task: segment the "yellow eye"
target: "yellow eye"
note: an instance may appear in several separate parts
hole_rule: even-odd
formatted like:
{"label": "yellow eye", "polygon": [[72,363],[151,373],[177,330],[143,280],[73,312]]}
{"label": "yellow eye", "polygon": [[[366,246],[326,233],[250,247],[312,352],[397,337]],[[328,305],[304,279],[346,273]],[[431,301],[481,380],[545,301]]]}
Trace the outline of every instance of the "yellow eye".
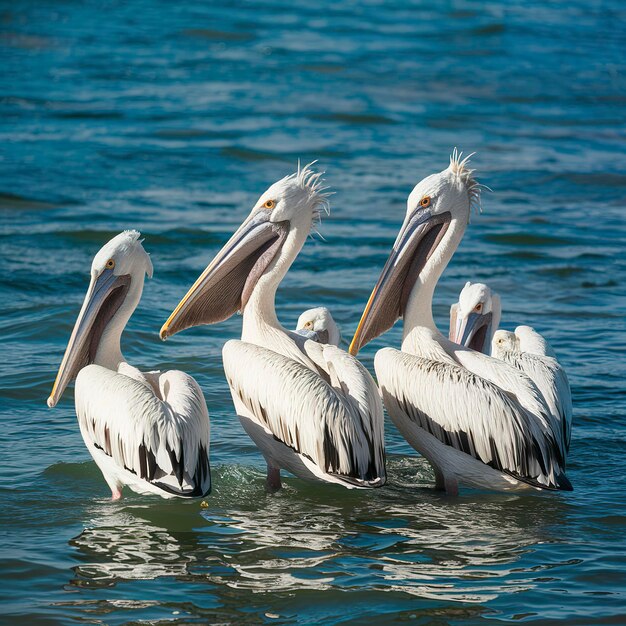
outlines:
{"label": "yellow eye", "polygon": [[115,266],[115,262],[113,259],[109,259],[106,263],[105,265],[106,269],[113,269]]}
{"label": "yellow eye", "polygon": [[424,196],[420,201],[420,206],[424,208],[426,208],[430,206],[431,202],[431,197],[429,196]]}
{"label": "yellow eye", "polygon": [[271,209],[275,208],[276,204],[276,201],[274,200],[269,200],[265,202],[263,206],[267,209]]}
{"label": "yellow eye", "polygon": [[313,325],[314,324],[310,321],[307,321],[304,326],[306,327],[304,328],[308,328],[307,329],[312,327]]}

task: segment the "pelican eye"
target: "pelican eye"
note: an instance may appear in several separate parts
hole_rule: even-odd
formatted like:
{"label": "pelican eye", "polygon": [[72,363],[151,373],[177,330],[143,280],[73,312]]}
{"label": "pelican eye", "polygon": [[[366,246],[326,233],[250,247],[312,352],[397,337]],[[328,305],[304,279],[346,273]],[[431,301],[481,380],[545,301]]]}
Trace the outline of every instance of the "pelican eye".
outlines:
{"label": "pelican eye", "polygon": [[312,328],[313,324],[311,321],[307,321],[304,326],[306,329]]}
{"label": "pelican eye", "polygon": [[481,312],[483,307],[482,303],[480,303],[475,307],[475,311],[479,313]]}
{"label": "pelican eye", "polygon": [[271,209],[275,208],[276,204],[276,201],[274,200],[268,200],[263,204],[264,208],[268,209],[272,210]]}
{"label": "pelican eye", "polygon": [[114,259],[110,259],[106,262],[105,267],[107,269],[112,269],[115,267],[115,263]]}
{"label": "pelican eye", "polygon": [[431,197],[429,196],[424,196],[420,201],[420,203],[419,203],[421,207],[426,208],[430,206],[431,204]]}

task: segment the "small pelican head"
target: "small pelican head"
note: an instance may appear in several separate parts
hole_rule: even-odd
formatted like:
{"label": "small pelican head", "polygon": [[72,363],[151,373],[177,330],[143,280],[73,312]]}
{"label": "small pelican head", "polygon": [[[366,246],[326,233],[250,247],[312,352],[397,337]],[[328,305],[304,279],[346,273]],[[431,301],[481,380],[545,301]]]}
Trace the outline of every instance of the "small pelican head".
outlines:
{"label": "small pelican head", "polygon": [[501,315],[501,307],[499,295],[491,290],[488,286],[482,283],[471,284],[468,280],[459,296],[459,302],[451,307],[450,330],[449,338],[454,342],[480,352],[488,353],[493,333],[498,327]]}
{"label": "small pelican head", "polygon": [[328,210],[328,197],[320,174],[307,165],[296,172],[278,181],[262,194],[246,219],[215,257],[180,302],[161,329],[160,335],[163,339],[189,327],[219,322],[228,318],[238,311],[243,312],[250,297],[260,279],[280,263],[279,272],[286,271],[304,243],[323,210]]}
{"label": "small pelican head", "polygon": [[547,340],[533,328],[529,326],[523,325],[516,328],[515,332],[521,351],[540,356],[546,356],[556,358],[556,355],[553,349]]}
{"label": "small pelican head", "polygon": [[452,222],[457,220],[467,225],[472,207],[480,205],[480,187],[473,177],[474,170],[468,168],[469,157],[464,158],[455,150],[450,159],[449,167],[441,172],[426,177],[416,185],[408,197],[406,216],[388,259],[369,299],[350,347],[350,352],[355,356],[361,347],[393,326],[397,319],[404,316],[410,295],[422,272],[431,258],[437,263],[439,246]]}
{"label": "small pelican head", "polygon": [[71,335],[52,390],[47,402],[49,407],[55,406],[69,383],[74,379],[82,368],[96,361],[102,338],[114,318],[121,324],[125,324],[140,299],[145,275],[152,276],[153,269],[150,258],[143,248],[138,231],[130,230],[121,233],[105,244],[95,256],[91,268],[91,281],[80,312]]}
{"label": "small pelican head", "polygon": [[313,339],[319,343],[328,344],[339,346],[341,339],[340,331],[329,310],[325,307],[317,307],[306,311],[300,315],[295,332],[311,333]]}
{"label": "small pelican head", "polygon": [[502,330],[497,330],[493,336],[491,347],[491,356],[502,360],[507,353],[521,352],[518,340],[516,336],[513,332]]}

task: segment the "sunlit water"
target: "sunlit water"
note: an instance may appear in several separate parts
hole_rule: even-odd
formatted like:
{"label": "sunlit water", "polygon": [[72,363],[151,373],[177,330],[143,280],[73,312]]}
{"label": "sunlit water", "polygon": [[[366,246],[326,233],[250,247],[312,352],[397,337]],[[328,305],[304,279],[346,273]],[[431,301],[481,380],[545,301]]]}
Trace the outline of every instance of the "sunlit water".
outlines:
{"label": "sunlit water", "polygon": [[[615,624],[626,622],[624,535],[625,282],[625,11],[621,2],[509,3],[505,7],[483,2],[409,4],[262,3],[216,8],[193,2],[16,2],[4,4],[0,15],[1,415],[1,612],[8,624],[96,623],[369,623],[468,624],[514,620],[537,624],[560,618],[569,624]],[[401,221],[407,194],[419,178],[443,168],[454,145],[472,152],[480,180],[492,188],[436,292],[436,319],[446,328],[448,308],[466,279],[484,280],[502,294],[505,328],[528,322],[549,336],[569,374],[576,406],[569,475],[576,490],[570,494],[499,495],[467,491],[455,499],[433,492],[431,471],[388,424],[389,485],[380,491],[356,493],[288,478],[283,493],[265,495],[262,459],[235,419],[221,364],[220,345],[238,333],[241,319],[185,332],[163,345],[156,333],[183,293],[270,183],[295,169],[297,159],[318,160],[334,190],[332,213],[300,255],[278,294],[279,317],[290,327],[308,306],[329,305],[349,339]],[[88,269],[94,252],[115,233],[130,227],[142,230],[156,270],[123,340],[129,362],[148,368],[181,368],[195,375],[205,392],[212,420],[214,487],[207,506],[132,495],[116,504],[80,439],[70,389],[55,411],[44,404],[88,281]],[[360,353],[370,370],[376,349],[399,343],[399,326]]]}

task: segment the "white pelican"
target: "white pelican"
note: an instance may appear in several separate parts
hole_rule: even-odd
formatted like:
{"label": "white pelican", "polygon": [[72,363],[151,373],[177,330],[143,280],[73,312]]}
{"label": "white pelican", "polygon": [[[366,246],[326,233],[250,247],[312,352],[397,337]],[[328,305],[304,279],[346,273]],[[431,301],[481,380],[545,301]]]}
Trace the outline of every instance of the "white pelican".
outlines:
{"label": "white pelican", "polygon": [[301,314],[298,320],[296,328],[297,333],[320,343],[339,346],[341,341],[341,335],[337,325],[329,310],[325,307],[317,307],[306,311]]}
{"label": "white pelican", "polygon": [[492,356],[502,360],[522,371],[534,382],[547,404],[553,423],[553,427],[564,461],[569,450],[571,436],[572,410],[571,392],[566,373],[554,356],[549,356],[548,352],[554,354],[547,341],[530,326],[518,326],[514,333],[502,330],[495,331],[492,343]]}
{"label": "white pelican", "polygon": [[381,275],[370,297],[350,347],[350,352],[355,355],[362,346],[391,327],[400,316],[405,320],[401,350],[385,347],[375,355],[375,368],[388,413],[407,441],[433,464],[438,486],[453,494],[458,492],[459,482],[479,488],[510,490],[525,488],[572,489],[563,471],[563,461],[547,416],[548,410],[536,387],[528,377],[508,364],[451,342],[438,331],[432,316],[433,293],[439,278],[460,243],[468,222],[471,208],[480,198],[480,189],[467,165],[454,151],[448,169],[423,179],[409,195],[406,217]]}
{"label": "white pelican", "polygon": [[75,378],[75,404],[80,430],[86,445],[112,491],[113,501],[121,498],[124,484],[139,493],[159,494],[164,497],[194,497],[209,494],[211,487],[209,456],[210,430],[208,410],[202,393],[195,379],[180,371],[142,372],[125,361],[120,348],[121,334],[141,298],[145,275],[152,276],[152,264],[139,239],[141,233],[131,230],[119,234],[101,248],[92,262],[90,284],[59,369],[48,403],[49,408],[55,406],[69,383]]}
{"label": "white pelican", "polygon": [[458,303],[451,306],[450,329],[450,339],[454,342],[485,353],[504,361],[522,371],[534,382],[547,405],[552,427],[565,465],[571,434],[572,410],[571,393],[568,380],[565,372],[556,359],[556,355],[545,338],[529,326],[518,326],[514,333],[498,330],[501,314],[500,297],[485,284],[467,282],[460,294]]}
{"label": "white pelican", "polygon": [[488,354],[491,346],[491,341],[494,333],[498,328],[501,316],[501,304],[499,295],[493,291],[486,285],[482,283],[472,283],[468,281],[460,293],[458,302],[452,305],[450,311],[450,320],[449,339],[455,343],[466,346],[474,350]]}
{"label": "white pelican", "polygon": [[274,301],[277,288],[302,247],[322,209],[328,206],[319,175],[308,166],[273,184],[260,198],[246,219],[193,285],[161,329],[162,339],[188,327],[219,322],[241,310],[243,318],[242,339],[228,341],[223,347],[223,363],[235,406],[243,427],[264,455],[268,465],[267,484],[269,491],[280,488],[280,468],[286,469],[299,477],[337,483],[350,488],[378,487],[385,483],[383,409],[376,385],[366,369],[354,358],[336,346],[317,343],[283,328],[276,316]]}

